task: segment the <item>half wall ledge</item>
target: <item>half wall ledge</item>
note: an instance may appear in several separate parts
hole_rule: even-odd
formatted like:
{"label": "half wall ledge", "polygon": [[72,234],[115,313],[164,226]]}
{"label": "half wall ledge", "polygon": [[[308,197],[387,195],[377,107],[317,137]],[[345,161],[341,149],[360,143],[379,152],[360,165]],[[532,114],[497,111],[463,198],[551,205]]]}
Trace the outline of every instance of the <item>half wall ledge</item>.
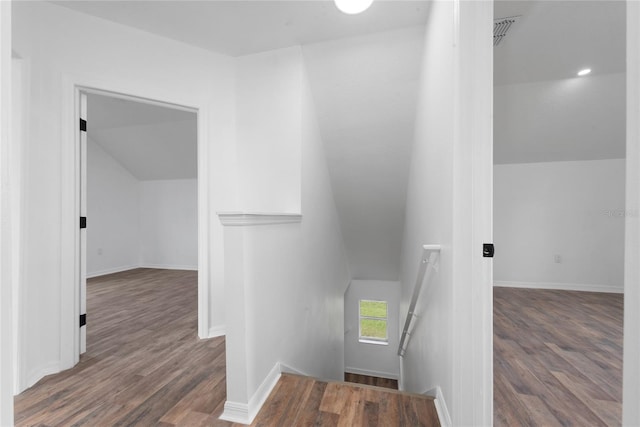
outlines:
{"label": "half wall ledge", "polygon": [[302,214],[292,213],[269,213],[247,212],[218,212],[217,214],[223,226],[253,226],[279,224],[294,223],[300,223],[302,220]]}

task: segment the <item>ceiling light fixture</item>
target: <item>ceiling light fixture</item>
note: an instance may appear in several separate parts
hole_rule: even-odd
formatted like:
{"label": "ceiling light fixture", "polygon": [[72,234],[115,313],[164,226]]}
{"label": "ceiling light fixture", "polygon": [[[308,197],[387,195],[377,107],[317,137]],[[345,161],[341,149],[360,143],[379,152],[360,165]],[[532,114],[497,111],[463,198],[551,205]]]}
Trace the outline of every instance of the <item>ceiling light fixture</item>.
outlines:
{"label": "ceiling light fixture", "polygon": [[591,73],[592,70],[589,68],[588,68],[580,70],[577,74],[579,76],[585,76]]}
{"label": "ceiling light fixture", "polygon": [[334,0],[336,7],[341,11],[346,14],[358,14],[364,11],[370,7],[373,1],[374,0]]}

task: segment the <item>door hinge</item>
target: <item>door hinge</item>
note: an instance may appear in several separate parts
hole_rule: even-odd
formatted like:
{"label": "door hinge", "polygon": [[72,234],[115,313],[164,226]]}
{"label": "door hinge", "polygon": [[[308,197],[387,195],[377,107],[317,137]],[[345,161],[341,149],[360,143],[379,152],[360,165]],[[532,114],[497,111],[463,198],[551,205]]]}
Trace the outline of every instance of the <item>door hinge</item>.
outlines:
{"label": "door hinge", "polygon": [[80,131],[82,131],[86,132],[87,130],[87,123],[85,119],[80,118]]}
{"label": "door hinge", "polygon": [[494,244],[490,243],[484,243],[483,246],[483,257],[488,257],[493,258],[495,249],[494,248]]}
{"label": "door hinge", "polygon": [[79,323],[80,327],[82,327],[86,325],[86,312],[85,314],[81,314],[79,318]]}
{"label": "door hinge", "polygon": [[81,216],[80,219],[80,229],[85,229],[87,226],[87,218],[83,216]]}

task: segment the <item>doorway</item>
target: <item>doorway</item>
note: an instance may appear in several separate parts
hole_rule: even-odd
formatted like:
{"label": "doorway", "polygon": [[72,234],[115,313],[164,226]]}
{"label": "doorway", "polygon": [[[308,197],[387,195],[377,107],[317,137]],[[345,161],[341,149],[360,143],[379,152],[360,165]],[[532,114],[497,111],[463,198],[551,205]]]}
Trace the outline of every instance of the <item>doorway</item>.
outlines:
{"label": "doorway", "polygon": [[150,104],[139,99],[116,97],[109,94],[80,92],[80,99],[80,224],[80,352],[86,351],[86,328],[92,313],[86,313],[87,291],[85,280],[142,268],[164,271],[177,270],[198,271],[197,199],[198,195],[197,166],[197,116],[196,112],[155,103]]}
{"label": "doorway", "polygon": [[[503,34],[494,35],[494,239],[500,255],[495,259],[494,318],[494,413],[496,426],[516,422],[542,424],[571,420],[584,424],[622,424],[622,332],[625,246],[626,52],[626,4],[622,2],[495,2],[495,29]],[[592,24],[596,21],[608,30],[602,31]]]}

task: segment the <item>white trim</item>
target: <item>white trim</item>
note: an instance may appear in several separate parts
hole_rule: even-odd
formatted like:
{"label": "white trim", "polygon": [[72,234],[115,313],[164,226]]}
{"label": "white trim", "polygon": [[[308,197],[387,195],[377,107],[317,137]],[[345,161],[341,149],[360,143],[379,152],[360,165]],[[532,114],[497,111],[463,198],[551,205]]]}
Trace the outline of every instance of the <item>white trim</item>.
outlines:
{"label": "white trim", "polygon": [[165,264],[141,264],[138,268],[159,269],[175,270],[194,271],[198,271],[198,266],[181,265]]}
{"label": "white trim", "polygon": [[402,356],[398,356],[399,361],[399,365],[398,386],[398,390],[401,391],[405,391],[404,382],[404,361]]}
{"label": "white trim", "polygon": [[27,374],[27,378],[25,383],[20,384],[21,392],[33,386],[39,381],[46,376],[53,374],[59,373],[61,370],[60,365],[56,362],[51,362],[44,365],[38,367],[32,370]]}
{"label": "white trim", "polygon": [[297,369],[287,365],[280,362],[280,367],[281,373],[286,373],[298,375],[303,376],[307,376],[311,377],[311,376]]}
{"label": "white trim", "polygon": [[[624,309],[623,402],[622,426],[640,425],[640,387],[640,336],[638,332],[640,326],[640,222],[637,215],[625,215],[625,241],[624,284],[625,288]],[[637,212],[640,208],[640,53],[640,2],[628,0],[626,4],[626,84],[626,195],[625,208],[630,212]]]}
{"label": "white trim", "polygon": [[226,334],[226,326],[224,325],[220,325],[216,326],[213,326],[209,328],[208,338],[213,338],[223,336],[227,335]]}
{"label": "white trim", "polygon": [[623,287],[613,285],[593,284],[561,283],[539,282],[525,282],[503,281],[494,281],[494,287],[524,288],[535,289],[561,290],[572,291],[592,292],[611,293],[624,293]]}
{"label": "white trim", "polygon": [[78,100],[81,92],[102,94],[108,96],[125,97],[156,105],[161,104],[197,112],[198,143],[198,253],[198,337],[207,338],[209,332],[210,254],[212,255],[210,231],[210,211],[213,207],[209,178],[210,165],[208,148],[211,143],[209,130],[210,110],[210,99],[204,94],[200,96],[187,96],[150,85],[146,86],[137,82],[118,79],[103,79],[91,74],[78,74],[64,73],[61,78],[62,100],[61,140],[67,142],[62,144],[60,156],[61,168],[61,201],[62,209],[60,262],[60,280],[61,284],[60,297],[60,369],[72,368],[79,360],[79,338],[80,330],[77,326],[80,299],[78,294],[79,288],[79,229],[77,225],[79,206],[79,160],[77,142],[79,137],[78,120]]}
{"label": "white trim", "polygon": [[434,404],[437,412],[441,427],[452,427],[452,421],[441,389],[438,385],[435,389],[435,395]]}
{"label": "white trim", "polygon": [[280,363],[276,363],[251,398],[248,404],[226,401],[224,407],[224,412],[219,418],[222,420],[250,425],[252,423],[264,403],[271,393],[281,376],[281,367]]}
{"label": "white trim", "polygon": [[241,403],[237,402],[226,401],[224,405],[224,410],[218,419],[235,423],[246,424],[251,424],[251,421],[249,421],[249,413],[248,404]]}
{"label": "white trim", "polygon": [[345,367],[345,372],[348,373],[360,375],[370,376],[389,379],[398,380],[399,376],[396,374],[385,372],[370,370],[363,369],[351,367]]}
{"label": "white trim", "polygon": [[198,267],[196,266],[173,265],[155,264],[144,264],[140,265],[134,265],[117,267],[101,270],[87,274],[87,278],[93,278],[111,274],[133,270],[141,268],[152,269],[173,270],[194,271],[198,271]]}
{"label": "white trim", "polygon": [[130,266],[123,266],[106,269],[93,272],[89,273],[88,272],[86,278],[93,278],[116,273],[132,270],[139,268],[139,266],[136,266],[132,265]]}
{"label": "white trim", "polygon": [[233,212],[218,212],[217,214],[223,226],[250,226],[293,223],[300,223],[303,215],[294,213],[265,213]]}
{"label": "white trim", "polygon": [[9,237],[11,233],[11,225],[8,219],[11,214],[11,206],[8,202],[10,177],[9,172],[9,159],[12,124],[12,90],[11,15],[12,5],[10,1],[0,1],[0,159],[0,188],[2,195],[0,202],[0,271],[0,328],[0,392],[0,425],[13,425],[14,419],[14,401],[13,397],[14,383],[14,372],[15,367],[12,360],[14,356],[14,340],[13,336],[15,332],[14,317],[12,312],[14,303],[10,273],[14,260],[9,242]]}

